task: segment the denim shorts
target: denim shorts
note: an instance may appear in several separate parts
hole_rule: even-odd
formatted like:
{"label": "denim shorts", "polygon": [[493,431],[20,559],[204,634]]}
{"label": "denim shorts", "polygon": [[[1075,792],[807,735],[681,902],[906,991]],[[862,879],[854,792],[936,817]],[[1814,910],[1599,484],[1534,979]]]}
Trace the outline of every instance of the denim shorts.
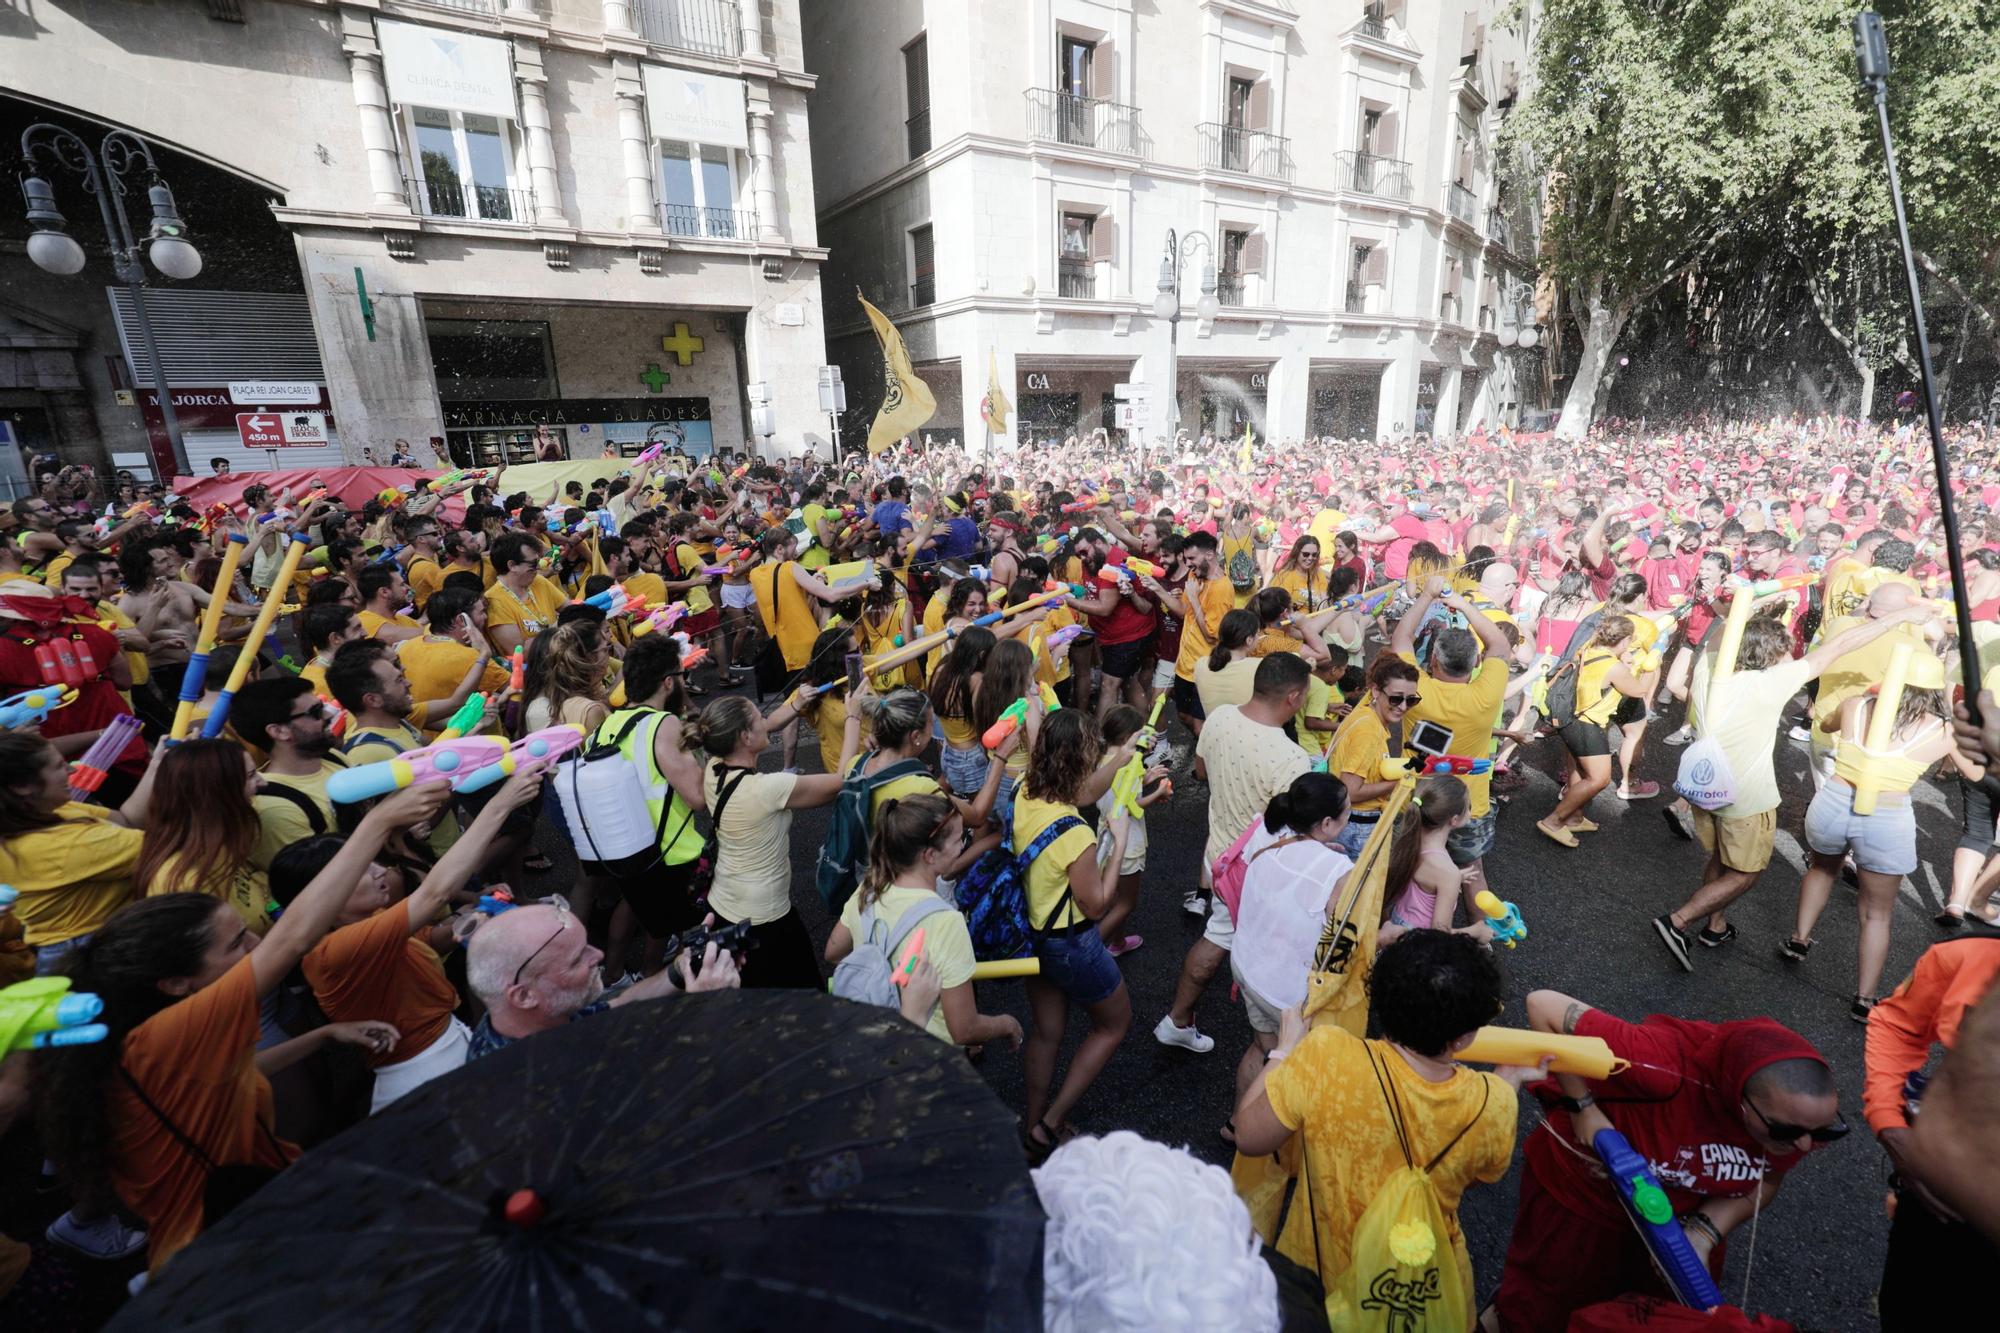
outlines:
{"label": "denim shorts", "polygon": [[1348,820],[1335,841],[1334,847],[1352,860],[1358,858],[1364,846],[1380,821],[1380,811],[1351,812]]}
{"label": "denim shorts", "polygon": [[95,932],[35,948],[35,975],[39,977],[54,975],[62,962],[67,956],[91,940]]}
{"label": "denim shorts", "polygon": [[983,787],[991,759],[982,746],[976,744],[964,750],[947,744],[941,748],[941,768],[946,784],[953,794],[969,799],[977,795]]}
{"label": "denim shorts", "polygon": [[1878,802],[1874,814],[1857,816],[1852,809],[1853,788],[1837,778],[1823,785],[1810,804],[1805,823],[1806,842],[1815,854],[1831,856],[1851,851],[1860,870],[1898,876],[1912,873],[1918,866],[1913,808],[1906,793],[1899,803]]}
{"label": "denim shorts", "polygon": [[1084,920],[1069,929],[1036,936],[1035,955],[1041,962],[1041,979],[1058,987],[1070,1000],[1087,1007],[1109,998],[1123,983],[1118,966],[1105,947],[1093,921]]}

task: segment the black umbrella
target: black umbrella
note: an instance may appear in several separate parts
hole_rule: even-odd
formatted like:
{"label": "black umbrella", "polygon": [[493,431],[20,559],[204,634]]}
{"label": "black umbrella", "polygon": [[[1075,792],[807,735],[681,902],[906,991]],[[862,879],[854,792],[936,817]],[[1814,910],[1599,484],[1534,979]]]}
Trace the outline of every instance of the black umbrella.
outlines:
{"label": "black umbrella", "polygon": [[1043,1215],[1017,1143],[1014,1118],[952,1048],[889,1011],[796,991],[736,991],[635,1003],[518,1043],[429,1084],[309,1153],[180,1254],[111,1326],[124,1329],[337,1329],[480,1330],[1039,1329]]}

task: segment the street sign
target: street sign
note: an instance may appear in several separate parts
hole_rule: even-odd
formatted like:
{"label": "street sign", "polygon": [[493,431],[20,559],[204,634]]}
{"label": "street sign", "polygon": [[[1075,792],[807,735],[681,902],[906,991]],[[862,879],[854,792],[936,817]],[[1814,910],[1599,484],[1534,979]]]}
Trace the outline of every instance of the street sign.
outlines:
{"label": "street sign", "polygon": [[288,447],[323,447],[329,444],[325,413],[285,411],[237,413],[236,422],[240,438],[246,448],[269,449]]}
{"label": "street sign", "polygon": [[1150,385],[1144,382],[1122,382],[1113,385],[1114,398],[1139,402],[1147,401],[1150,397]]}
{"label": "street sign", "polygon": [[274,413],[241,413],[236,415],[236,422],[240,438],[246,448],[269,449],[284,447],[285,441],[279,414]]}
{"label": "street sign", "polygon": [[1145,399],[1129,402],[1115,403],[1115,424],[1118,429],[1144,431],[1150,427],[1150,405]]}

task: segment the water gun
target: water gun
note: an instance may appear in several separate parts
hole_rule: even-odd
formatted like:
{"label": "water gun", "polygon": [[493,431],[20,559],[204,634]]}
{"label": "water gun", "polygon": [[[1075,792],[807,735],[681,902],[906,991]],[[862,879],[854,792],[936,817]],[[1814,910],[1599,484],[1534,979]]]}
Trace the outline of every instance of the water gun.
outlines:
{"label": "water gun", "polygon": [[1400,582],[1366,593],[1359,593],[1343,598],[1335,604],[1335,609],[1343,611],[1354,610],[1365,616],[1374,616],[1401,585]]}
{"label": "water gun", "polygon": [[667,447],[667,443],[663,440],[650,445],[639,453],[634,460],[634,466],[640,466],[648,463],[661,455]]}
{"label": "water gun", "polygon": [[611,537],[616,537],[618,533],[618,525],[615,516],[607,509],[601,508],[594,513],[593,517],[605,535]]}
{"label": "water gun", "polygon": [[92,993],[69,993],[71,981],[68,977],[48,976],[31,978],[0,990],[0,1054],[14,1051],[86,1044],[105,1040],[109,1034],[107,1025],[92,1022],[103,1010],[102,998]]}
{"label": "water gun", "polygon": [[992,573],[990,565],[972,564],[968,566],[966,576],[986,582],[992,582]]}
{"label": "water gun", "polygon": [[1109,495],[1100,495],[1071,501],[1061,506],[1061,513],[1074,514],[1090,512],[1114,502]]}
{"label": "water gun", "polygon": [[1675,1215],[1672,1203],[1658,1177],[1618,1130],[1607,1127],[1593,1135],[1593,1145],[1609,1174],[1622,1206],[1638,1231],[1664,1281],[1685,1307],[1707,1311],[1722,1305],[1723,1298],[1704,1264],[1696,1255]]}
{"label": "water gun", "polygon": [[705,647],[695,647],[685,651],[681,660],[681,665],[683,672],[691,671],[707,660],[710,655],[710,650]]}
{"label": "water gun", "polygon": [[479,897],[475,912],[491,917],[520,905],[514,902],[511,890],[503,886]]}
{"label": "water gun", "polygon": [[615,584],[601,592],[580,600],[579,604],[595,608],[613,615],[631,599],[621,585]]}
{"label": "water gun", "polygon": [[398,554],[408,549],[407,544],[396,544],[385,547],[368,562],[372,564],[383,564],[393,562]]}
{"label": "water gun", "polygon": [[218,524],[231,521],[235,515],[229,506],[219,502],[209,506],[197,519],[197,528],[204,533],[211,531]]}
{"label": "water gun", "polygon": [[468,734],[477,728],[483,721],[486,703],[485,694],[474,691],[451,716],[437,738],[441,741],[450,740]]}
{"label": "water gun", "polygon": [[1125,764],[1114,778],[1111,790],[1114,798],[1112,809],[1125,808],[1136,818],[1142,815],[1138,800],[1145,767],[1144,750],[1157,733],[1159,718],[1167,698],[1164,693],[1155,699],[1153,707],[1145,725],[1138,734],[1139,744],[1132,759]]}
{"label": "water gun", "polygon": [[981,736],[982,745],[988,750],[995,750],[1017,729],[1025,724],[1028,697],[1024,696],[1008,706]]}
{"label": "water gun", "polygon": [[392,509],[401,507],[407,499],[406,495],[400,488],[388,487],[379,492],[376,498],[386,507]]}
{"label": "water gun", "polygon": [[1719,595],[1724,599],[1732,598],[1739,592],[1745,593],[1754,598],[1760,598],[1780,592],[1808,587],[1819,582],[1819,576],[1808,572],[1755,581],[1737,576],[1731,578]]}
{"label": "water gun", "polygon": [[925,941],[925,928],[918,924],[912,931],[901,958],[896,964],[891,979],[898,988],[906,987],[914,975],[915,968],[922,955]]}
{"label": "water gun", "polygon": [[101,540],[108,537],[115,526],[114,517],[115,506],[107,505],[104,514],[98,517],[93,526],[96,536]]}
{"label": "water gun", "polygon": [[439,741],[423,748],[410,750],[394,758],[343,769],[328,777],[327,796],[335,803],[350,804],[370,799],[422,782],[460,779],[504,757],[508,748],[505,742],[491,737],[465,737]]}
{"label": "water gun", "polygon": [[1047,637],[1043,644],[1044,649],[1052,651],[1064,647],[1083,635],[1091,632],[1086,625],[1069,625],[1055,631]]}
{"label": "water gun", "polygon": [[472,793],[493,785],[514,774],[522,763],[550,757],[559,757],[582,745],[586,735],[581,727],[571,724],[559,724],[527,735],[510,747],[500,746],[502,752],[462,775],[455,788],[459,793]]}
{"label": "water gun", "polygon": [[70,796],[73,801],[82,801],[98,791],[108,776],[109,770],[129,746],[141,725],[137,718],[128,713],[112,717],[100,736],[74,765],[70,778]]}
{"label": "water gun", "polygon": [[74,688],[66,686],[41,686],[17,694],[0,701],[0,727],[15,728],[38,726],[46,720],[50,713],[75,701],[79,694]]}
{"label": "water gun", "polygon": [[124,512],[123,516],[126,520],[130,520],[143,517],[150,518],[158,515],[159,509],[152,501],[142,500],[127,508]]}
{"label": "water gun", "polygon": [[686,607],[684,603],[671,603],[650,612],[645,619],[636,621],[633,626],[633,633],[635,637],[652,633],[656,631],[668,631],[686,615]]}
{"label": "water gun", "polygon": [[1527,929],[1516,904],[1502,901],[1489,890],[1482,890],[1475,896],[1475,903],[1486,917],[1494,938],[1511,949],[1527,938]]}
{"label": "water gun", "polygon": [[513,653],[508,686],[509,693],[517,697],[525,690],[525,646],[517,646]]}
{"label": "water gun", "polygon": [[277,658],[277,665],[293,675],[299,675],[303,668],[288,655]]}
{"label": "water gun", "polygon": [[1039,975],[1041,970],[1040,958],[1030,957],[975,962],[972,974],[972,980],[1003,979]]}
{"label": "water gun", "polygon": [[324,486],[318,486],[310,490],[301,498],[300,505],[301,509],[308,508],[329,496],[328,491]]}
{"label": "water gun", "polygon": [[1492,772],[1493,762],[1490,757],[1471,757],[1451,755],[1427,757],[1420,772],[1426,776],[1445,774],[1463,776],[1484,775]]}
{"label": "water gun", "polygon": [[1489,1026],[1477,1029],[1470,1042],[1453,1057],[1466,1062],[1536,1068],[1544,1058],[1550,1059],[1550,1072],[1570,1074],[1593,1080],[1607,1079],[1629,1067],[1630,1063],[1616,1056],[1603,1038]]}
{"label": "water gun", "polygon": [[314,696],[328,709],[328,732],[337,738],[342,737],[347,729],[351,715],[333,698],[323,694]]}

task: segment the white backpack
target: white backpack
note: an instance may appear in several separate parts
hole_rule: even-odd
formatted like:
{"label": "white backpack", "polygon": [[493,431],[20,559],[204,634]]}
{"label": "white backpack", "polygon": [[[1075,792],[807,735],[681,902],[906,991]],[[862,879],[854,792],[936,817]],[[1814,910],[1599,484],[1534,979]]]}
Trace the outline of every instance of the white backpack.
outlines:
{"label": "white backpack", "polygon": [[[551,776],[551,787],[558,797],[562,818],[585,873],[593,873],[639,854],[657,853],[663,828],[657,825],[649,808],[644,777],[619,748],[629,734],[644,723],[652,723],[643,739],[649,748],[662,713],[656,710],[637,712],[612,736],[593,735],[588,743],[564,756]],[[671,794],[663,807],[663,816],[672,808]]]}
{"label": "white backpack", "polygon": [[892,937],[887,924],[877,916],[875,903],[863,908],[859,922],[861,934],[852,951],[836,965],[830,984],[831,994],[856,1002],[894,1008],[899,1006],[902,992],[893,981],[896,955],[912,932],[926,918],[938,912],[955,910],[950,902],[934,894],[906,909]]}
{"label": "white backpack", "polygon": [[[1720,744],[1710,735],[1704,734],[1683,752],[1673,786],[1675,791],[1695,807],[1707,811],[1716,811],[1734,804],[1737,798],[1737,782],[1727,756]],[[1706,734],[1718,719],[1709,718],[1704,708],[1702,731]],[[1712,682],[1708,693],[1712,695]]]}

